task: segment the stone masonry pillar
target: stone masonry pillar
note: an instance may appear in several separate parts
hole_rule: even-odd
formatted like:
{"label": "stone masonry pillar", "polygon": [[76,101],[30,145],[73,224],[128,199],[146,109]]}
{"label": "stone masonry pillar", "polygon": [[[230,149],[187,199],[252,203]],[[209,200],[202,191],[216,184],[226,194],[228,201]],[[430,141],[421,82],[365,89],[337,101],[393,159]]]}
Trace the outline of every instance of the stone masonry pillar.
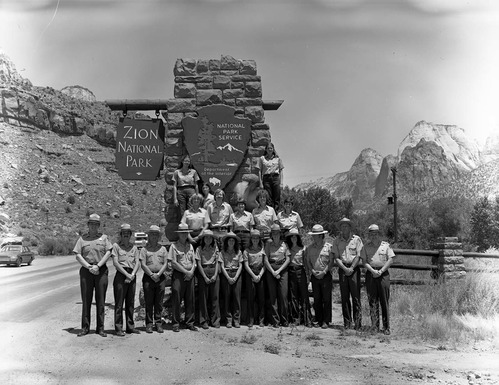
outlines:
{"label": "stone masonry pillar", "polygon": [[465,278],[466,274],[462,245],[459,241],[457,237],[445,237],[443,238],[438,238],[434,248],[439,251],[439,256],[433,258],[433,263],[438,265],[438,277],[446,281],[450,279],[458,279]]}

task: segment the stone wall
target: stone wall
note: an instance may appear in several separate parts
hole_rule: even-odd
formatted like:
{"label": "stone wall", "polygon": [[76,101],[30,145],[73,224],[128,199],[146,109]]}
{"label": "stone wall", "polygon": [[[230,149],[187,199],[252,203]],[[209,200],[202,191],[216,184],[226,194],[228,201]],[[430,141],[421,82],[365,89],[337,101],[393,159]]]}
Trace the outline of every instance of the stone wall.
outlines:
{"label": "stone wall", "polygon": [[[170,226],[170,231],[179,221],[178,212],[172,204],[172,175],[187,151],[183,142],[184,134],[181,122],[184,117],[197,115],[197,108],[215,104],[224,104],[235,108],[235,115],[251,119],[251,138],[245,158],[234,177],[225,190],[230,203],[234,203],[241,190],[238,186],[241,182],[246,182],[244,188],[258,182],[257,173],[254,166],[255,159],[263,154],[266,145],[271,139],[269,127],[265,122],[262,98],[262,91],[261,78],[257,74],[257,68],[255,60],[241,60],[222,55],[220,59],[177,59],[174,69],[175,82],[174,91],[174,98],[167,101],[167,112],[163,112],[163,116],[167,123],[168,129],[165,146],[165,177],[167,184],[165,192],[165,201],[167,205],[165,212],[165,217],[168,223],[176,224]],[[167,235],[174,236],[167,228]]]}

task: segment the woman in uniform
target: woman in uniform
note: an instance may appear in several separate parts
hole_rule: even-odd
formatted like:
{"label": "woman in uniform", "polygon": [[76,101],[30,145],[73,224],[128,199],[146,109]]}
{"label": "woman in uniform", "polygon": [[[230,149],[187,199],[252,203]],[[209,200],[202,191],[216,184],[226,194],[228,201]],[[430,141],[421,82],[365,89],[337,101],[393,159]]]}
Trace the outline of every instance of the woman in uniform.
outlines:
{"label": "woman in uniform", "polygon": [[140,250],[139,259],[144,272],[142,281],[143,285],[145,305],[146,309],[146,333],[152,333],[154,323],[158,333],[163,333],[162,318],[163,305],[166,282],[165,272],[167,268],[167,253],[166,248],[158,243],[160,238],[160,227],[153,225],[149,227],[147,244]]}
{"label": "woman in uniform", "polygon": [[287,268],[290,261],[290,253],[286,244],[281,241],[281,230],[278,224],[271,225],[271,238],[266,242],[265,247],[266,254],[265,261],[265,265],[268,271],[265,275],[266,279],[271,310],[271,325],[274,327],[281,325],[285,327],[289,326],[288,317],[288,301],[287,297],[288,291],[288,273]]}
{"label": "woman in uniform", "polygon": [[251,328],[255,323],[262,327],[264,326],[265,307],[264,284],[263,276],[265,271],[264,261],[265,259],[265,253],[259,230],[253,229],[250,233],[250,245],[243,251],[243,261],[247,276],[246,277],[246,289],[248,312],[248,327]]}
{"label": "woman in uniform", "polygon": [[194,304],[195,298],[194,294],[195,284],[194,275],[196,268],[196,263],[195,254],[193,246],[189,243],[188,236],[191,231],[186,224],[180,223],[177,231],[179,239],[171,245],[168,254],[168,260],[171,264],[173,270],[172,279],[172,330],[179,333],[180,321],[180,311],[181,301],[184,300],[185,314],[185,323],[187,328],[192,331],[198,331],[194,323]]}
{"label": "woman in uniform", "polygon": [[253,209],[252,214],[254,218],[255,224],[255,228],[259,230],[261,234],[262,238],[264,242],[270,238],[270,234],[271,226],[277,222],[277,216],[275,210],[271,207],[267,205],[268,199],[268,194],[265,190],[261,190],[257,193],[256,200],[259,206]]}
{"label": "woman in uniform", "polygon": [[236,329],[240,327],[241,290],[241,281],[240,276],[242,271],[243,263],[242,254],[239,247],[239,238],[233,233],[229,231],[222,239],[221,266],[221,288],[223,299],[222,318],[226,319],[226,324],[227,328],[235,327]]}
{"label": "woman in uniform", "polygon": [[281,159],[275,151],[274,145],[269,141],[265,149],[265,154],[258,159],[259,176],[260,182],[260,187],[263,187],[269,193],[269,199],[268,203],[277,211],[280,205],[280,199],[281,189],[283,182],[283,169],[284,167]]}
{"label": "woman in uniform", "polygon": [[113,263],[116,268],[116,273],[113,283],[115,306],[115,310],[114,315],[116,336],[124,336],[123,325],[123,306],[125,303],[126,332],[139,334],[139,332],[135,327],[133,318],[136,287],[136,275],[140,265],[139,258],[139,252],[136,246],[131,243],[130,240],[132,233],[130,224],[122,224],[120,230],[119,239],[117,243],[113,244],[112,253]]}
{"label": "woman in uniform", "polygon": [[111,254],[112,245],[107,236],[98,232],[100,225],[100,216],[96,214],[90,214],[88,222],[88,233],[80,237],[77,241],[73,251],[76,255],[76,259],[82,266],[79,273],[82,303],[82,319],[81,317],[82,330],[78,333],[78,337],[88,335],[90,328],[91,307],[94,290],[95,296],[97,315],[97,325],[96,332],[103,337],[107,336],[104,330],[104,324],[105,300],[108,283],[108,270],[106,263]]}
{"label": "woman in uniform", "polygon": [[175,206],[179,206],[180,210],[181,217],[186,209],[187,209],[189,200],[192,195],[199,192],[198,189],[199,176],[195,169],[193,169],[189,156],[185,156],[179,165],[179,167],[174,171],[172,179],[173,183],[173,202]]}
{"label": "woman in uniform", "polygon": [[196,257],[198,273],[199,309],[199,320],[200,324],[203,329],[208,329],[209,325],[216,328],[220,328],[219,286],[220,288],[219,271],[220,254],[211,230],[205,230],[203,234],[199,237],[200,246],[196,250]]}
{"label": "woman in uniform", "polygon": [[189,207],[184,213],[181,220],[181,223],[187,224],[189,229],[191,230],[191,233],[188,233],[188,239],[195,249],[198,243],[198,239],[209,226],[210,220],[208,213],[201,205],[203,199],[200,194],[193,194],[189,200]]}
{"label": "woman in uniform", "polygon": [[233,232],[240,238],[241,242],[241,249],[244,250],[249,246],[250,242],[250,232],[253,228],[255,224],[254,219],[252,214],[247,211],[245,211],[246,203],[243,199],[239,199],[237,203],[237,210],[230,215],[229,224]]}

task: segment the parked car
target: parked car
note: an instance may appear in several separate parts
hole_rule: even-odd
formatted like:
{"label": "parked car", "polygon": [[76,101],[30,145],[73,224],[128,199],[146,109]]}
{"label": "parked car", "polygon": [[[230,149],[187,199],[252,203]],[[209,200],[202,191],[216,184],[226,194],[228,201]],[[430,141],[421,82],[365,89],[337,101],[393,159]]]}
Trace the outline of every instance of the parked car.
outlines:
{"label": "parked car", "polygon": [[147,233],[141,232],[135,232],[134,235],[134,243],[136,247],[140,249],[146,245],[148,238],[148,237]]}
{"label": "parked car", "polygon": [[15,244],[8,244],[0,247],[0,264],[15,265],[18,267],[25,263],[30,266],[35,257],[33,252],[26,246]]}

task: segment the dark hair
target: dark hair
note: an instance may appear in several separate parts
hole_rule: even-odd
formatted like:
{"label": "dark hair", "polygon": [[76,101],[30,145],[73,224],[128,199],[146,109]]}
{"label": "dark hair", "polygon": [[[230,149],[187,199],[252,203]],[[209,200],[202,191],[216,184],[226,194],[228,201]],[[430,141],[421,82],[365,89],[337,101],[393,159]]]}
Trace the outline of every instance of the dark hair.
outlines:
{"label": "dark hair", "polygon": [[210,184],[205,182],[205,183],[202,184],[201,189],[201,193],[203,190],[204,186],[207,186],[209,189],[208,193],[212,193]]}
{"label": "dark hair", "polygon": [[223,244],[222,248],[224,252],[227,252],[228,250],[228,240],[230,239],[234,239],[235,243],[234,245],[234,249],[236,253],[236,255],[239,251],[239,243],[237,239],[238,238],[231,237],[227,237],[223,240]]}
{"label": "dark hair", "polygon": [[200,241],[200,245],[201,249],[204,249],[207,245],[205,240],[207,237],[211,237],[212,239],[211,246],[216,247],[216,242],[214,236],[208,235],[210,236],[203,236]]}
{"label": "dark hair", "polygon": [[273,157],[279,157],[275,149],[275,147],[273,143],[272,142],[268,142],[265,147],[264,156],[267,155],[267,149],[269,145],[272,145],[273,149]]}
{"label": "dark hair", "polygon": [[[264,245],[263,242],[262,237],[259,237],[258,246],[261,250],[262,249]],[[253,244],[253,243],[251,239],[254,238],[250,236],[250,242],[249,245],[246,249],[248,249],[252,248]]]}
{"label": "dark hair", "polygon": [[259,204],[262,196],[264,196],[268,202],[270,198],[269,197],[268,192],[264,189],[260,189],[257,194],[256,196],[256,200]]}
{"label": "dark hair", "polygon": [[283,204],[290,203],[293,205],[294,205],[294,199],[291,197],[286,197],[283,202]]}
{"label": "dark hair", "polygon": [[186,155],[182,157],[179,163],[179,167],[178,165],[177,169],[181,169],[183,165],[183,161],[187,158],[190,158],[188,159],[192,162],[190,162],[189,169],[193,168],[192,161],[191,161],[191,157],[188,155]]}
{"label": "dark hair", "polygon": [[[293,245],[291,239],[292,236],[287,236],[285,239],[286,244],[287,244],[289,249],[291,249]],[[304,247],[301,237],[302,236],[296,235],[297,239],[297,245],[300,247]]]}

